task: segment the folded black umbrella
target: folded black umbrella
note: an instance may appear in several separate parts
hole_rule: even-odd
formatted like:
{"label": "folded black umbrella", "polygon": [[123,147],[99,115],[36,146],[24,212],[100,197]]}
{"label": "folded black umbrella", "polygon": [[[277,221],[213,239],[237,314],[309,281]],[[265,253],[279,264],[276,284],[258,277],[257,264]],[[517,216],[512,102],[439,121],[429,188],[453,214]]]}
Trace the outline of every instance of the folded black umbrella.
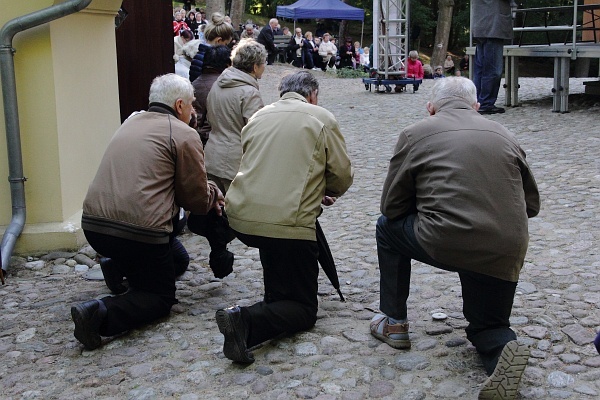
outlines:
{"label": "folded black umbrella", "polygon": [[319,254],[318,256],[318,260],[323,270],[339,295],[342,302],[346,301],[340,289],[340,285],[334,259],[323,231],[317,219],[316,224],[316,236]]}

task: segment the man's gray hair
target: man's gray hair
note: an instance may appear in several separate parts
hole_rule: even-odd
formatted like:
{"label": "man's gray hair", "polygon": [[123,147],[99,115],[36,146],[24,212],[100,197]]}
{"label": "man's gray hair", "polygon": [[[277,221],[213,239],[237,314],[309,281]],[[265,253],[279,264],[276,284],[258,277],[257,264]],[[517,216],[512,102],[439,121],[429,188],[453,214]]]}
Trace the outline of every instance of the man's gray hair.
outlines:
{"label": "man's gray hair", "polygon": [[449,78],[437,80],[432,89],[430,100],[431,104],[437,109],[450,99],[461,99],[471,106],[477,103],[477,94],[475,84],[470,80],[463,77],[447,77]]}
{"label": "man's gray hair", "polygon": [[307,71],[300,71],[283,77],[278,88],[281,96],[289,92],[294,92],[299,94],[304,97],[308,97],[310,94],[319,89],[319,84],[314,75]]}
{"label": "man's gray hair", "polygon": [[240,40],[239,44],[234,49],[231,56],[233,67],[248,73],[252,73],[254,70],[254,65],[260,65],[265,64],[267,56],[267,52],[264,46],[256,41],[255,39],[249,38],[245,38]]}
{"label": "man's gray hair", "polygon": [[189,104],[194,100],[194,90],[192,85],[189,80],[172,73],[167,74],[156,77],[153,81],[150,88],[149,101],[151,103],[161,103],[171,107],[173,107],[178,99],[182,99]]}

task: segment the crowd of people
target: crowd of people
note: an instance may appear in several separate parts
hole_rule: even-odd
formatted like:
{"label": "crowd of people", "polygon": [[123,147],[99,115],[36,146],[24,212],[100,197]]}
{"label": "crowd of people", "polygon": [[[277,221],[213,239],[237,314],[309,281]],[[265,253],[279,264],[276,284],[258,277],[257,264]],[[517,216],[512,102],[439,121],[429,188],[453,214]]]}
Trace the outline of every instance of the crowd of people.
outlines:
{"label": "crowd of people", "polygon": [[[246,307],[234,306],[216,311],[215,320],[224,338],[223,355],[241,364],[255,361],[251,348],[283,333],[291,334],[313,328],[318,316],[317,284],[319,255],[318,218],[324,206],[331,206],[352,186],[354,170],[339,126],[333,114],[318,105],[319,83],[312,71],[304,70],[283,77],[279,85],[280,99],[271,105],[263,104],[258,83],[275,51],[272,41],[279,24],[275,18],[260,30],[246,23],[236,44],[235,28],[218,12],[208,22],[200,12],[203,39],[196,39],[190,21],[174,18],[184,40],[179,57],[191,59],[188,75],[167,74],[154,79],[150,88],[149,109],[130,116],[111,139],[83,204],[82,229],[91,246],[98,252],[106,284],[115,295],[74,305],[71,310],[75,337],[88,349],[100,348],[103,336],[115,336],[167,315],[176,301],[175,281],[188,267],[190,256],[176,237],[186,223],[190,231],[206,237],[210,247],[209,266],[217,279],[231,274],[235,258],[226,245],[236,237],[247,246],[258,248],[264,272],[264,300]],[[411,348],[407,313],[412,259],[460,275],[467,336],[480,355],[489,378],[481,388],[479,399],[514,398],[529,356],[529,349],[518,341],[509,321],[517,283],[528,245],[527,219],[539,213],[540,200],[536,182],[516,137],[499,123],[481,117],[476,84],[458,75],[436,80],[426,107],[430,117],[401,130],[381,194],[381,213],[374,232],[381,274],[380,309],[370,322],[371,335],[397,349]],[[320,41],[297,26],[288,44],[294,66],[306,69],[356,68],[360,63],[360,44],[349,39],[338,47],[326,31]],[[407,76],[422,79],[424,70],[416,51],[411,51],[405,66]],[[434,74],[450,73],[450,64],[437,67]]]}

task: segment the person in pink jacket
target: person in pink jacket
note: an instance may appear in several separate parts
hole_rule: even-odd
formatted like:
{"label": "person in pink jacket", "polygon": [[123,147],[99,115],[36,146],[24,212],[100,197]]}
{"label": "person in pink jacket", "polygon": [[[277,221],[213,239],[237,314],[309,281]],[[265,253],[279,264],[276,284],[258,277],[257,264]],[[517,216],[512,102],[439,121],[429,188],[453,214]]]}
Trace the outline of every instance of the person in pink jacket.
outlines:
{"label": "person in pink jacket", "polygon": [[[418,59],[418,53],[415,49],[409,52],[409,57],[406,62],[405,69],[406,73],[405,78],[423,79],[424,75],[424,71],[422,63]],[[406,85],[398,85],[394,88],[396,92],[400,92],[404,90]],[[413,84],[414,92],[417,92],[419,87],[420,83]]]}

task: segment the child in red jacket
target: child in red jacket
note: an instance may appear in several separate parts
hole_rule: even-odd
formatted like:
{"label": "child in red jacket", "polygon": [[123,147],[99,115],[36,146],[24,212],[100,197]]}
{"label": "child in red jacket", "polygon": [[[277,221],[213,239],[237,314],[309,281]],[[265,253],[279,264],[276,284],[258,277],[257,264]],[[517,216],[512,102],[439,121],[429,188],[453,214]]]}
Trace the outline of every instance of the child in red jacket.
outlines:
{"label": "child in red jacket", "polygon": [[[418,59],[418,53],[415,49],[409,52],[409,57],[406,62],[405,69],[406,73],[405,78],[423,79],[424,75],[424,71],[422,63]],[[402,91],[406,85],[397,85],[395,89],[396,92]],[[419,83],[413,84],[414,92],[418,91]],[[401,87],[399,91],[399,86]]]}

